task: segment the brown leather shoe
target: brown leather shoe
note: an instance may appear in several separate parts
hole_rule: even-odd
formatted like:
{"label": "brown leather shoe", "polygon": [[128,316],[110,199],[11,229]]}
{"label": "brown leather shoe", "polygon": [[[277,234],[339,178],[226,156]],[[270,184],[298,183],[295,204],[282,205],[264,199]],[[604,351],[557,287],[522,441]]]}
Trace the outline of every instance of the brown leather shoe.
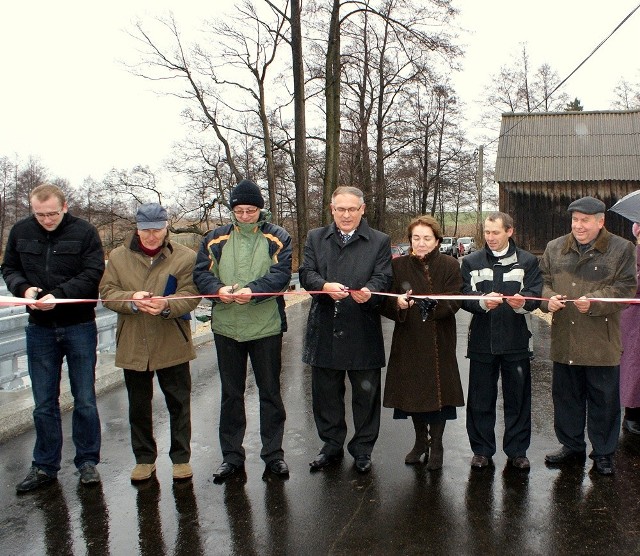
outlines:
{"label": "brown leather shoe", "polygon": [[483,469],[487,467],[493,463],[492,458],[481,455],[475,454],[474,455],[471,461],[471,467],[474,469]]}
{"label": "brown leather shoe", "polygon": [[514,458],[508,458],[507,462],[509,466],[521,470],[526,471],[530,470],[530,462],[526,456],[518,456]]}

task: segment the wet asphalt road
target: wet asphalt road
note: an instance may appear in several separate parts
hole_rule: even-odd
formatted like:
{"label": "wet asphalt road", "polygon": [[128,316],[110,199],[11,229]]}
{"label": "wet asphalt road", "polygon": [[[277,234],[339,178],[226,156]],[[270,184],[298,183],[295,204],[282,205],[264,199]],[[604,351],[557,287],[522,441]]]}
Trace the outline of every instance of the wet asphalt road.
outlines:
{"label": "wet asphalt road", "polygon": [[[530,475],[505,469],[506,457],[500,450],[494,459],[495,467],[480,472],[469,470],[470,452],[464,426],[464,409],[445,431],[445,461],[443,470],[429,473],[423,465],[408,467],[402,462],[413,441],[411,423],[392,420],[390,409],[383,409],[381,434],[373,454],[373,472],[359,476],[348,457],[337,467],[311,474],[307,465],[320,448],[311,413],[310,371],[299,361],[308,302],[289,307],[289,332],[285,335],[282,386],[288,415],[285,436],[285,456],[292,473],[286,481],[265,474],[260,457],[256,385],[249,375],[247,397],[246,474],[231,477],[224,485],[214,484],[211,475],[221,460],[217,436],[219,382],[212,343],[201,346],[193,366],[192,447],[193,481],[173,484],[168,453],[168,418],[161,394],[156,396],[155,422],[159,451],[157,479],[138,487],[130,485],[129,474],[134,462],[130,449],[126,394],[121,386],[98,399],[103,429],[101,487],[88,488],[79,485],[70,438],[70,413],[64,416],[65,444],[59,482],[41,491],[17,496],[13,487],[23,478],[31,461],[32,431],[0,444],[0,554],[112,554],[116,555],[217,554],[640,554],[640,438],[622,433],[617,458],[617,474],[611,478],[590,474],[590,464],[563,470],[545,468],[544,453],[558,446],[553,432],[547,323],[533,318],[537,355],[533,369],[533,438],[529,455],[532,465]],[[469,366],[464,354],[468,314],[458,313],[458,354],[464,384]],[[385,337],[390,342],[392,323],[385,321]],[[499,412],[496,436],[503,434]]]}

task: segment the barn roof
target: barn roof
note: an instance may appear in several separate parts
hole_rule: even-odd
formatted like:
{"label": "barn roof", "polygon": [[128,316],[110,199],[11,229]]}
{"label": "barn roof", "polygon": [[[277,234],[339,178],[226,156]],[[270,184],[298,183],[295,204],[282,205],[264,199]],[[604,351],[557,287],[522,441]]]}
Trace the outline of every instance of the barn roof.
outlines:
{"label": "barn roof", "polygon": [[503,113],[496,163],[495,176],[496,182],[543,182],[621,180],[640,181],[640,110],[628,111],[568,112],[538,113]]}

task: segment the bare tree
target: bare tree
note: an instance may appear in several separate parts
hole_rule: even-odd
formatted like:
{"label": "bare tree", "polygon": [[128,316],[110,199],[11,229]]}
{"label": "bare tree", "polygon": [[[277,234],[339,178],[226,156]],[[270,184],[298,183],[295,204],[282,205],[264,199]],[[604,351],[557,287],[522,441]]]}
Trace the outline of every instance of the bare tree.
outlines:
{"label": "bare tree", "polygon": [[635,110],[640,108],[640,83],[631,83],[625,79],[621,78],[614,90],[614,98],[612,105],[614,108],[624,110]]}
{"label": "bare tree", "polygon": [[[139,64],[130,66],[130,71],[134,74],[149,80],[162,82],[177,78],[186,82],[187,88],[183,90],[166,92],[187,101],[188,105],[196,107],[199,111],[197,116],[193,108],[185,110],[185,117],[200,122],[203,127],[212,129],[216,137],[224,147],[226,161],[237,182],[244,177],[235,162],[231,147],[223,127],[219,124],[216,105],[210,106],[208,102],[209,91],[200,80],[195,70],[184,46],[174,16],[170,15],[167,19],[160,18],[155,20],[161,28],[159,32],[165,31],[173,43],[173,50],[169,47],[163,48],[161,39],[155,40],[147,31],[142,22],[136,23],[135,28],[136,32],[131,35],[142,44],[142,51],[143,61]],[[203,115],[203,119],[199,119],[199,115]]]}
{"label": "bare tree", "polygon": [[529,56],[527,45],[523,43],[517,56],[512,56],[511,63],[501,66],[499,72],[491,76],[487,88],[487,94],[484,103],[487,107],[483,115],[483,120],[489,129],[493,129],[499,123],[499,115],[503,112],[533,112],[563,110],[569,98],[568,94],[556,89],[560,81],[558,74],[548,63],[543,63],[532,76],[529,67]]}
{"label": "bare tree", "polygon": [[[349,73],[348,66],[357,64],[358,79],[346,78],[347,88],[357,99],[347,121],[355,122],[357,138],[351,143],[358,146],[358,153],[353,157],[365,196],[371,200],[372,222],[379,227],[384,227],[386,195],[385,162],[390,153],[404,146],[391,147],[388,142],[393,136],[388,127],[393,125],[395,103],[402,89],[419,73],[427,69],[427,54],[437,54],[449,64],[460,52],[447,33],[442,30],[434,32],[429,24],[448,20],[457,13],[448,1],[436,1],[418,4],[410,0],[384,0],[374,6],[372,0],[334,0],[332,6],[325,69],[326,121],[326,161],[324,181],[324,205],[328,207],[330,194],[337,185],[338,173],[335,167],[339,160],[335,151],[340,147],[341,116],[340,109],[342,71]],[[370,120],[375,127],[372,134],[375,138],[375,166],[370,160],[371,155],[369,147]],[[343,38],[350,39],[348,53],[340,57],[340,45]],[[324,223],[330,221],[330,214],[325,212]],[[341,16],[340,8],[345,8],[345,13]],[[373,176],[370,169],[376,167]]]}
{"label": "bare tree", "polygon": [[156,202],[162,204],[163,200],[163,194],[159,187],[155,174],[147,166],[136,166],[130,171],[113,169],[108,173],[103,182],[107,187],[117,195],[130,198],[138,205],[149,202]]}
{"label": "bare tree", "polygon": [[[298,238],[298,260],[302,261],[304,246],[309,227],[307,217],[308,195],[308,165],[307,156],[305,79],[302,31],[302,13],[301,0],[291,0],[289,17],[269,0],[265,0],[267,4],[289,22],[291,32],[290,38],[284,37],[289,42],[291,49],[294,109],[294,151],[292,158],[295,186],[296,225]],[[286,150],[291,155],[290,149]]]}
{"label": "bare tree", "polygon": [[0,256],[3,252],[5,243],[5,235],[12,223],[9,219],[9,212],[7,204],[15,187],[16,170],[14,164],[6,155],[0,158]]}

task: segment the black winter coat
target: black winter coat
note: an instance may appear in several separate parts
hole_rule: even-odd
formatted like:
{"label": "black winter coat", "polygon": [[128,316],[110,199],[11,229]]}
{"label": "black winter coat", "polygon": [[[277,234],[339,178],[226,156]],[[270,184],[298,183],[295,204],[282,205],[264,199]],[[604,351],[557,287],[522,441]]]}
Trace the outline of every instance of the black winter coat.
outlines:
{"label": "black winter coat", "polygon": [[[463,280],[463,293],[478,295],[494,292],[509,295],[519,294],[526,297],[541,297],[543,281],[537,257],[526,251],[516,247],[515,243],[510,238],[508,253],[502,257],[495,257],[488,246],[463,258],[461,269]],[[505,302],[495,309],[487,311],[480,301],[470,300],[463,302],[463,308],[473,314],[469,329],[468,356],[472,357],[472,353],[497,355],[516,354],[526,357],[531,351],[529,344],[531,335],[526,322],[525,315],[539,307],[540,300],[527,300],[522,308],[516,311]]]}
{"label": "black winter coat", "polygon": [[[309,313],[302,361],[313,366],[344,370],[357,370],[381,368],[385,365],[385,358],[380,315],[378,311],[382,296],[372,295],[369,301],[362,304],[356,303],[351,297],[335,302],[328,294],[315,294]],[[305,246],[303,263],[299,270],[301,286],[310,291],[320,291],[326,282],[339,282],[352,289],[368,288],[372,291],[388,291],[392,278],[390,237],[369,227],[364,218],[349,242],[344,246],[337,233],[335,224],[309,231]]]}
{"label": "black winter coat", "polygon": [[[42,288],[39,298],[50,293],[57,298],[74,298],[97,299],[99,284],[105,268],[104,252],[99,235],[95,227],[86,221],[66,213],[58,227],[49,233],[39,224],[33,215],[16,223],[10,232],[2,266],[2,273],[8,289],[14,296],[23,297],[26,290],[32,286]],[[72,304],[59,304],[51,311],[33,311],[28,308],[29,322],[44,326],[68,326],[94,320],[96,303],[76,303]]]}

